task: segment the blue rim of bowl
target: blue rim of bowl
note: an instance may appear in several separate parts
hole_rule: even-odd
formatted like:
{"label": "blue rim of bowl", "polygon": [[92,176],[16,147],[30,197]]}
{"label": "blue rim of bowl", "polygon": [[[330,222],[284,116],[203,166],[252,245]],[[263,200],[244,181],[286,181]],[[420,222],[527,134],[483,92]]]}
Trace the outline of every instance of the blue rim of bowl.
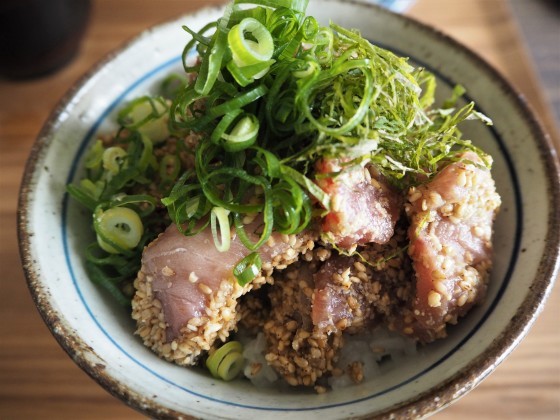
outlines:
{"label": "blue rim of bowl", "polygon": [[[516,171],[507,148],[503,140],[493,126],[486,127],[492,134],[506,162],[515,197],[516,225],[514,238],[514,244],[506,272],[496,295],[486,311],[479,321],[459,343],[431,365],[415,375],[400,383],[370,395],[356,399],[334,404],[329,404],[299,408],[281,408],[243,404],[224,400],[200,393],[169,380],[138,360],[119,344],[103,326],[93,313],[81,290],[76,278],[68,249],[68,240],[67,235],[69,196],[65,194],[62,201],[62,210],[61,219],[63,247],[70,277],[80,299],[92,320],[111,343],[135,364],[164,382],[197,397],[231,406],[268,411],[287,411],[294,412],[327,409],[349,405],[378,397],[393,391],[418,379],[438,366],[456,353],[476,333],[492,313],[508,285],[516,263],[518,253],[520,249],[523,216],[522,211],[522,199]],[[114,110],[123,104],[123,100],[137,87],[147,81],[160,76],[165,77],[165,71],[171,67],[181,62],[181,57],[177,56],[159,65],[134,81],[104,110],[82,139],[78,151],[74,157],[67,179],[66,184],[74,182],[79,163],[90,144],[91,140],[96,134],[100,126]],[[408,54],[410,60],[432,72],[452,89],[456,84],[426,63]],[[378,46],[391,50],[398,55],[403,56],[408,55],[389,46],[374,42]],[[472,101],[468,94],[463,96],[468,103]],[[483,109],[477,108],[480,112],[485,113]]]}
{"label": "blue rim of bowl", "polygon": [[[466,367],[444,382],[409,400],[375,413],[377,417],[424,415],[440,410],[465,394],[477,385],[510,353],[526,334],[537,316],[541,311],[554,283],[555,278],[560,269],[560,218],[554,209],[560,208],[560,165],[557,160],[555,150],[549,137],[522,96],[502,75],[483,59],[459,42],[430,26],[370,4],[349,0],[333,0],[339,2],[376,10],[377,13],[385,13],[414,26],[417,30],[427,32],[433,38],[444,42],[452,48],[462,51],[498,84],[511,98],[517,108],[525,118],[527,124],[535,134],[536,146],[541,154],[541,162],[549,175],[547,187],[550,207],[548,220],[550,228],[544,242],[551,251],[542,256],[535,280],[518,312],[494,343]],[[43,319],[60,345],[80,367],[110,393],[136,409],[155,416],[184,416],[184,414],[168,408],[154,401],[146,401],[145,397],[123,385],[79,352],[84,349],[95,354],[51,307],[48,301],[49,291],[41,281],[40,270],[36,265],[31,251],[32,233],[28,229],[28,211],[40,163],[59,121],[60,116],[73,98],[95,74],[122,52],[134,44],[142,35],[142,33],[105,57],[94,66],[65,94],[46,121],[33,146],[23,174],[18,203],[18,238],[22,263],[32,297]],[[151,32],[170,22],[166,22],[150,28]],[[205,8],[204,11],[218,8]]]}

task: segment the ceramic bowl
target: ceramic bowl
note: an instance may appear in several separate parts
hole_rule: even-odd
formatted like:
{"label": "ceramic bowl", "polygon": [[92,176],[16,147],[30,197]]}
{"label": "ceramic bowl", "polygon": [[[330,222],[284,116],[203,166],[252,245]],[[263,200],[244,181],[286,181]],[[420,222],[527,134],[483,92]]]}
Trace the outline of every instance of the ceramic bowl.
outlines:
{"label": "ceramic bowl", "polygon": [[374,6],[346,1],[312,0],[308,12],[326,24],[331,18],[342,26],[357,28],[371,41],[409,58],[412,62],[437,74],[440,98],[447,97],[458,82],[467,89],[466,101],[475,100],[479,109],[495,121],[491,128],[475,122],[464,125],[465,136],[494,156],[493,174],[504,203],[495,225],[495,261],[486,301],[450,330],[449,337],[422,349],[419,356],[407,360],[387,373],[358,385],[324,394],[258,389],[243,379],[230,383],[218,382],[200,370],[182,368],[159,359],[133,334],[134,325],[129,315],[114,305],[86,276],[83,263],[84,248],[91,237],[88,216],[65,194],[65,185],[80,178],[84,153],[96,134],[114,130],[114,115],[124,101],[149,91],[167,74],[180,68],[180,56],[186,37],[181,24],[197,28],[221,15],[219,9],[206,9],[151,29],[102,61],[71,89],[51,115],[38,138],[29,159],[21,191],[19,214],[19,230],[22,258],[31,292],[38,308],[55,337],[76,363],[112,394],[153,417],[182,416],[232,418],[333,418],[425,415],[441,409],[471,390],[503,361],[525,335],[541,309],[557,275],[560,234],[560,193],[559,168],[551,143],[521,97],[483,60],[445,35],[409,19]]}

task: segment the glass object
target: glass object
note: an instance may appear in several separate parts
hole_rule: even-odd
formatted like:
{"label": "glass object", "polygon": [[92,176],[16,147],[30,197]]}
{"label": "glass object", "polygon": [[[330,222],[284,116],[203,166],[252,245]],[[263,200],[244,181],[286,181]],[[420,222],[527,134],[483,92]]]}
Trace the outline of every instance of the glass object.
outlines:
{"label": "glass object", "polygon": [[86,27],[91,7],[91,0],[0,0],[0,76],[15,79],[21,79],[40,76],[55,71],[71,61],[79,49],[79,45]]}

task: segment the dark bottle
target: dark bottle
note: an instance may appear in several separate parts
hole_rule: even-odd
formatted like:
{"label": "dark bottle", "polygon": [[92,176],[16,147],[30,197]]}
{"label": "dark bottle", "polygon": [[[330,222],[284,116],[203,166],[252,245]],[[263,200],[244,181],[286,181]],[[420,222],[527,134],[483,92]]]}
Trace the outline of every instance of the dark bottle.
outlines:
{"label": "dark bottle", "polygon": [[15,79],[20,79],[40,76],[55,71],[70,61],[78,51],[80,42],[86,27],[91,6],[91,0],[0,0],[0,76]]}

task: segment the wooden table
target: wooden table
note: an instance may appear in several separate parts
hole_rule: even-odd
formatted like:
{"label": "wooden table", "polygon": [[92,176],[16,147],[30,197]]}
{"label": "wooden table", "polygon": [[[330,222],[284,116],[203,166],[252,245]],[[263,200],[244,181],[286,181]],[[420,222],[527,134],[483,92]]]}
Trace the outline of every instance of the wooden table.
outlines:
{"label": "wooden table", "polygon": [[[81,52],[72,63],[56,74],[40,79],[23,82],[0,82],[0,268],[2,272],[0,303],[0,419],[35,418],[79,419],[90,418],[140,418],[140,415],[109,395],[74,364],[57,344],[43,323],[32,303],[19,261],[15,226],[18,188],[27,155],[34,139],[53,106],[73,82],[105,54],[150,25],[218,1],[186,0],[95,0],[92,17]],[[511,419],[516,418],[560,418],[560,330],[559,326],[560,290],[557,286],[546,308],[527,337],[512,355],[474,391],[435,418]],[[408,14],[439,28],[467,44],[493,64],[523,93],[540,116],[551,133],[555,133],[554,123],[534,74],[505,0],[419,0]],[[559,147],[558,137],[554,135],[555,142]]]}

